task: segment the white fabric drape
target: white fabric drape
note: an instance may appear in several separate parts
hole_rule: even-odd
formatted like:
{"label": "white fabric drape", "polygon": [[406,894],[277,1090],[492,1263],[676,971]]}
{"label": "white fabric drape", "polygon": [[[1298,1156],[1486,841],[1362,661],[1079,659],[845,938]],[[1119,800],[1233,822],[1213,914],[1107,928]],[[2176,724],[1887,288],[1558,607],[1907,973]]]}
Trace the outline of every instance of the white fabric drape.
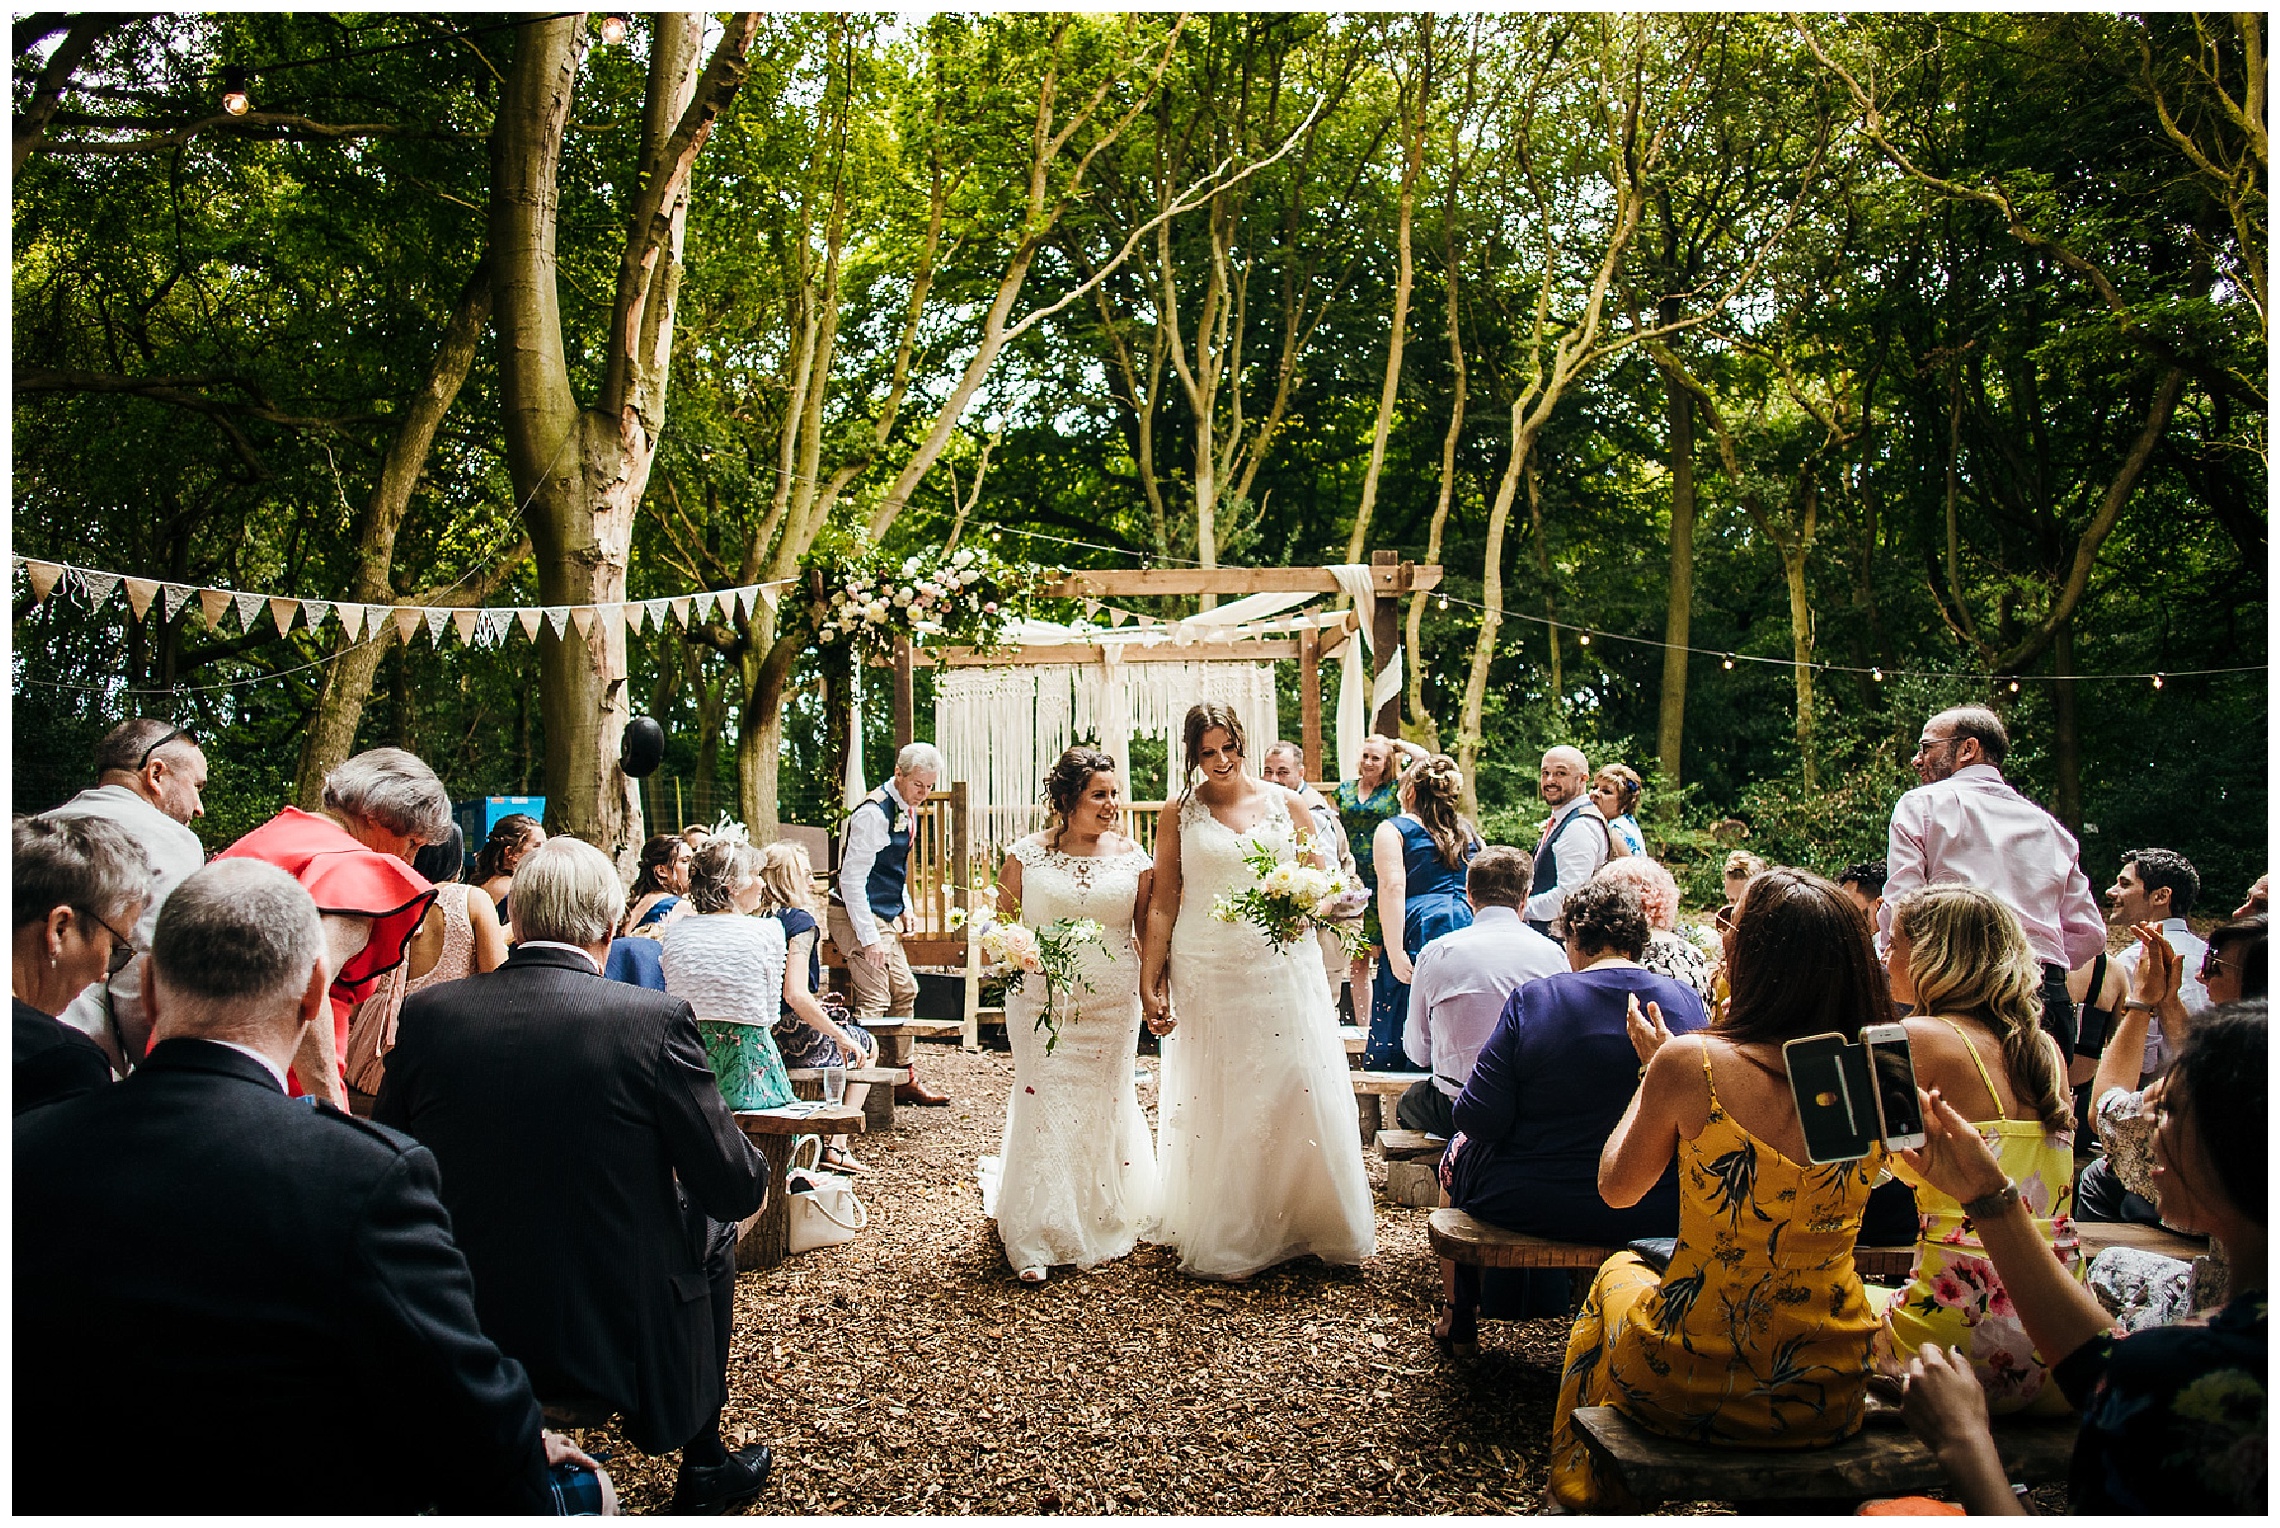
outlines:
{"label": "white fabric drape", "polygon": [[1371,721],[1387,702],[1400,694],[1403,686],[1403,649],[1397,642],[1384,656],[1372,683],[1366,683],[1362,659],[1366,652],[1373,657],[1375,596],[1372,568],[1368,565],[1346,564],[1325,566],[1353,605],[1359,620],[1360,644],[1348,643],[1341,669],[1340,697],[1337,714],[1337,751],[1344,779],[1358,775],[1360,751],[1368,735]]}
{"label": "white fabric drape", "polygon": [[1190,706],[1213,700],[1232,706],[1244,724],[1254,759],[1279,735],[1273,664],[1223,662],[1126,662],[1113,658],[1099,664],[939,670],[935,690],[935,742],[944,755],[946,779],[966,781],[977,848],[994,856],[1009,842],[1043,825],[1042,784],[1045,773],[1073,741],[1095,741],[1115,759],[1130,786],[1130,740],[1134,735],[1158,737],[1165,742],[1172,793],[1181,789],[1181,729]]}
{"label": "white fabric drape", "polygon": [[860,803],[868,791],[863,762],[863,730],[862,717],[863,673],[859,665],[851,689],[848,745],[842,783],[843,805],[850,810]]}

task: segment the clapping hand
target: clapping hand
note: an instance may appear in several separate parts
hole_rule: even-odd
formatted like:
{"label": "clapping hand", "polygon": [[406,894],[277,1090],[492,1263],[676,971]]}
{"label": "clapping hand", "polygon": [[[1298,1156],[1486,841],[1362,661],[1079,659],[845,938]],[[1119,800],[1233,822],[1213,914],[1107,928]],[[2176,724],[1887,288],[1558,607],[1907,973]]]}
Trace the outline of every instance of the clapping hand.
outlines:
{"label": "clapping hand", "polygon": [[2009,1178],[1977,1130],[1946,1102],[1938,1090],[1918,1090],[1926,1128],[1923,1147],[1898,1153],[1904,1161],[1931,1186],[1964,1204],[2001,1192]]}
{"label": "clapping hand", "polygon": [[2182,977],[2182,960],[2157,923],[2130,924],[2130,931],[2139,942],[2143,954],[2131,973],[2131,1000],[2157,1007],[2179,994]]}
{"label": "clapping hand", "polygon": [[1648,1001],[1643,1009],[1636,992],[1630,994],[1626,1020],[1627,1032],[1635,1051],[1643,1064],[1651,1061],[1662,1046],[1671,1040],[1672,1035],[1656,1002]]}

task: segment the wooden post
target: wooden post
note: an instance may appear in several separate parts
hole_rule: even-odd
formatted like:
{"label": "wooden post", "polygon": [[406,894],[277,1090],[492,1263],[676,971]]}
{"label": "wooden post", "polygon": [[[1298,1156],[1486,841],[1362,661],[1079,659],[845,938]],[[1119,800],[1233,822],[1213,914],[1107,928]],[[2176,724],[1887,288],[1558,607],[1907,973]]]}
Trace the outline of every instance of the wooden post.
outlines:
{"label": "wooden post", "polygon": [[1321,634],[1320,630],[1307,630],[1300,635],[1299,686],[1301,709],[1301,744],[1304,755],[1303,767],[1308,781],[1332,778],[1325,767],[1322,753],[1320,664]]}
{"label": "wooden post", "polygon": [[965,929],[965,946],[961,1046],[968,1053],[979,1051],[980,962],[972,909],[967,905],[972,871],[972,847],[969,812],[969,788],[966,781],[951,782],[952,845],[948,870],[955,880],[951,905],[967,909],[968,919]]}
{"label": "wooden post", "polygon": [[896,639],[893,659],[892,716],[893,733],[897,751],[915,741],[915,694],[913,649],[909,637],[901,636]]}
{"label": "wooden post", "polygon": [[[1399,553],[1391,551],[1375,551],[1372,555],[1372,580],[1380,586],[1375,602],[1372,636],[1374,667],[1372,678],[1373,690],[1377,674],[1383,672],[1400,640],[1400,613],[1398,596],[1384,592],[1383,570],[1402,567]],[[1370,731],[1392,738],[1399,738],[1400,700],[1397,695],[1378,709],[1372,720]],[[1405,663],[1415,663],[1416,654],[1405,655]],[[1408,580],[1404,578],[1398,581],[1404,587]]]}

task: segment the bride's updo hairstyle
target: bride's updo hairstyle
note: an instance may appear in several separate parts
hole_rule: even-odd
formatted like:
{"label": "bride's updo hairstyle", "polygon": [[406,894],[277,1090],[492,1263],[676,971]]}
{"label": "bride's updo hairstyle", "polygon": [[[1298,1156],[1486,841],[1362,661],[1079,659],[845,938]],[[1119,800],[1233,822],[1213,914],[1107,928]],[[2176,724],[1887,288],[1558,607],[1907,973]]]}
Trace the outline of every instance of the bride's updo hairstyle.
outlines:
{"label": "bride's updo hairstyle", "polygon": [[1482,841],[1478,828],[1461,813],[1462,773],[1455,760],[1443,752],[1416,763],[1402,779],[1402,792],[1408,799],[1409,809],[1425,827],[1443,864],[1452,870],[1464,867],[1468,849]]}
{"label": "bride's updo hairstyle", "polygon": [[696,852],[691,862],[688,901],[693,912],[705,914],[733,912],[735,891],[760,872],[760,852],[748,844],[714,837]]}
{"label": "bride's updo hairstyle", "polygon": [[1240,757],[1247,757],[1247,741],[1242,722],[1233,707],[1217,702],[1205,702],[1192,706],[1186,714],[1183,732],[1187,789],[1193,791],[1195,772],[1199,769],[1203,738],[1211,729],[1222,729],[1228,732],[1235,752]]}
{"label": "bride's updo hairstyle", "polygon": [[1044,801],[1054,819],[1050,847],[1057,850],[1071,815],[1084,796],[1094,775],[1115,770],[1115,761],[1103,751],[1079,745],[1068,748],[1044,778]]}

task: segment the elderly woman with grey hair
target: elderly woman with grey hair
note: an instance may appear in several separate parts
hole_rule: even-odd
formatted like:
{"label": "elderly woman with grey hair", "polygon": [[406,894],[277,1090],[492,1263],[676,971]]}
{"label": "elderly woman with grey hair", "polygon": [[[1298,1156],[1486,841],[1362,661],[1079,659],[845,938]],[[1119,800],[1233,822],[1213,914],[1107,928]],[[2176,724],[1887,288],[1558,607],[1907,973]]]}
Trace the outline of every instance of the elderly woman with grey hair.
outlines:
{"label": "elderly woman with grey hair", "polygon": [[1649,923],[1648,941],[1638,959],[1643,968],[1676,980],[1707,1000],[1712,986],[1712,971],[1707,955],[1676,931],[1680,897],[1675,879],[1666,867],[1641,853],[1610,860],[1593,878],[1630,886],[1639,896]]}
{"label": "elderly woman with grey hair", "polygon": [[349,1105],[342,1065],[348,1049],[348,1015],[399,964],[435,897],[434,887],[410,863],[421,847],[448,840],[451,826],[450,802],[440,781],[420,759],[401,749],[379,748],[356,755],[335,768],[324,780],[321,814],[288,807],[216,856],[256,858],[285,870],[308,890],[321,910],[335,976],[330,992],[334,1023],[307,1026],[290,1077],[296,1091],[324,1097],[345,1111]]}
{"label": "elderly woman with grey hair", "polygon": [[111,1081],[111,1064],[95,1041],[58,1017],[82,990],[125,969],[137,952],[129,937],[149,896],[152,870],[141,848],[124,828],[104,818],[14,818],[11,862],[14,917],[14,1114],[83,1094]]}

